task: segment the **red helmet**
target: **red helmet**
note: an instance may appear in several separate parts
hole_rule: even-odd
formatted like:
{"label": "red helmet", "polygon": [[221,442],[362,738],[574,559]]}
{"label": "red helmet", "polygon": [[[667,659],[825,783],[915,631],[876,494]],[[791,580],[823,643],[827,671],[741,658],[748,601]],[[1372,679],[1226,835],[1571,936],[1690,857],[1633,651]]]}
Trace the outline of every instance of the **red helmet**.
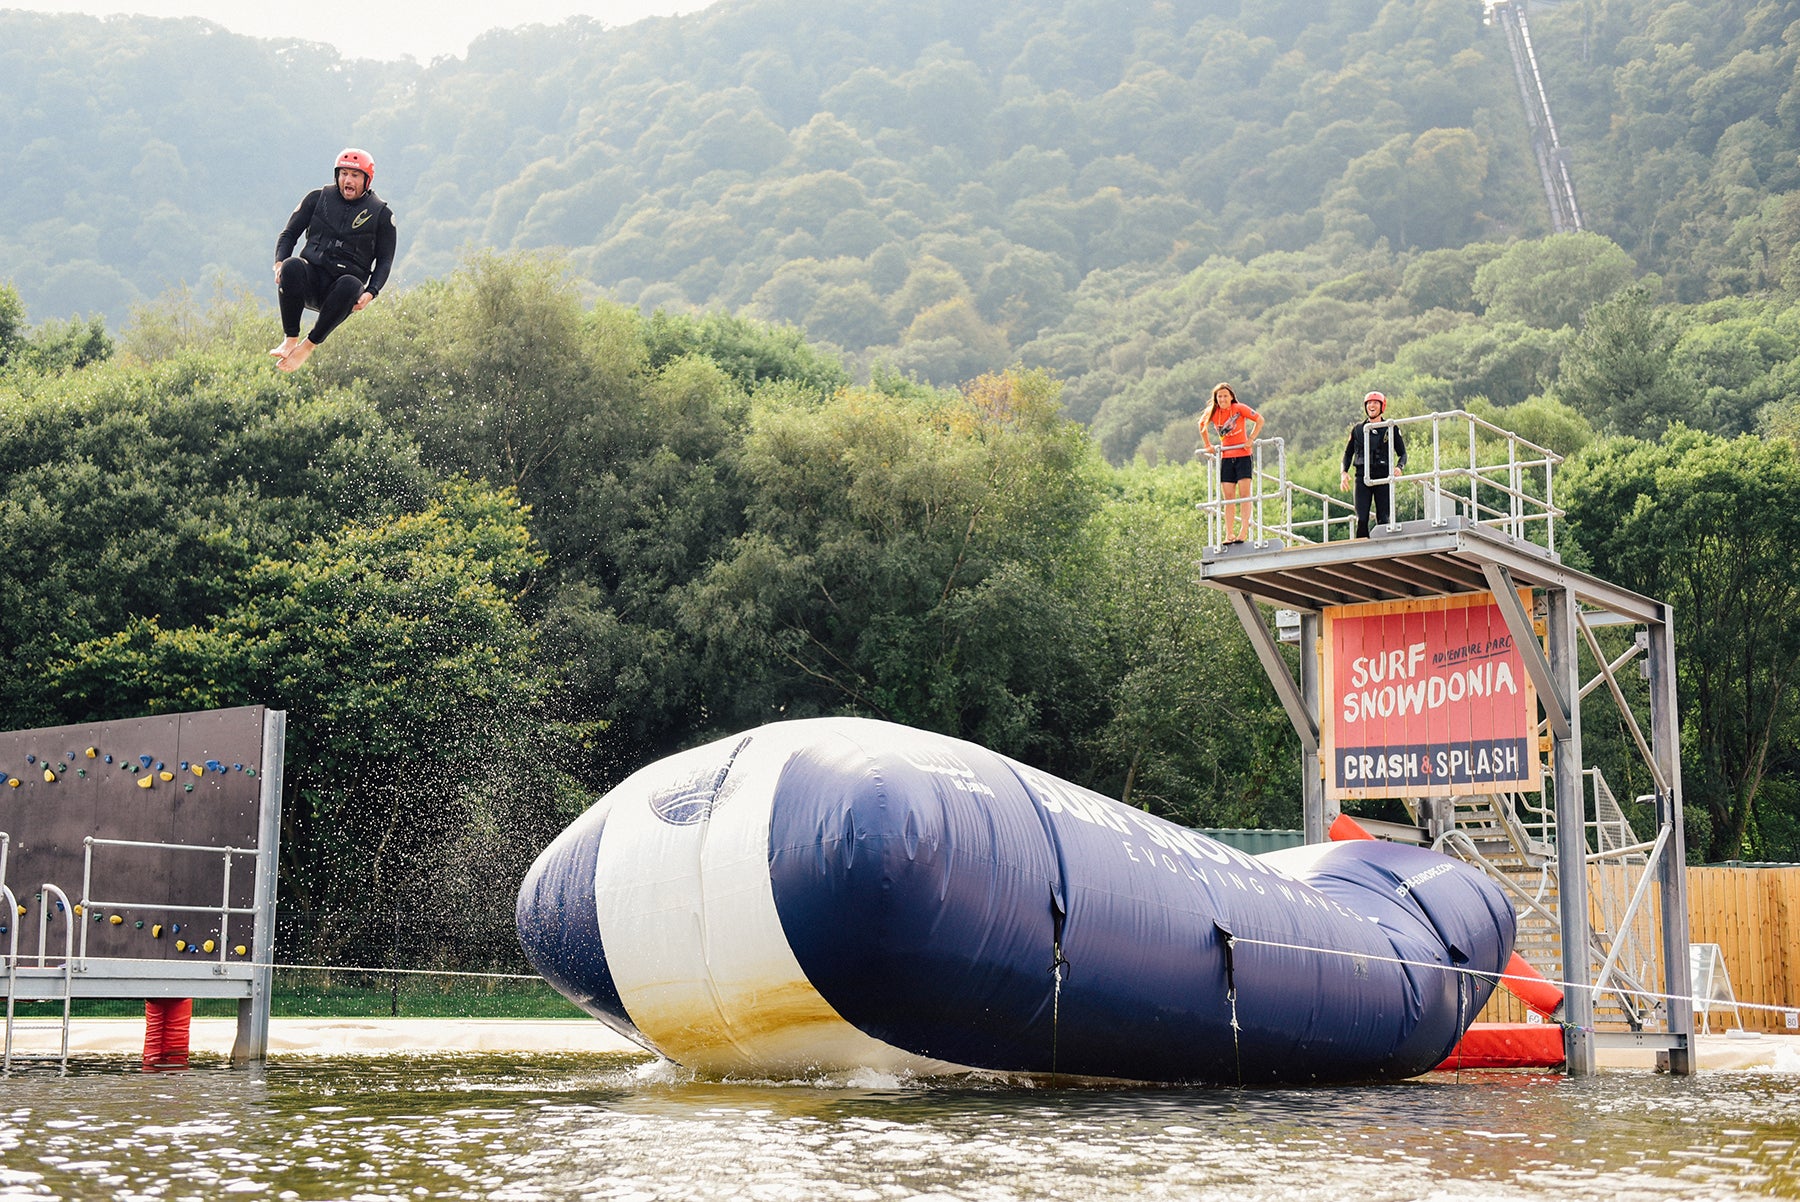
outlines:
{"label": "red helmet", "polygon": [[1378,402],[1384,413],[1387,406],[1387,399],[1384,394],[1378,391],[1371,391],[1364,397],[1364,403],[1365,407],[1371,401]]}
{"label": "red helmet", "polygon": [[345,148],[337,157],[334,170],[346,168],[357,170],[363,173],[367,182],[372,183],[374,171],[374,163],[372,158],[366,151],[356,148]]}

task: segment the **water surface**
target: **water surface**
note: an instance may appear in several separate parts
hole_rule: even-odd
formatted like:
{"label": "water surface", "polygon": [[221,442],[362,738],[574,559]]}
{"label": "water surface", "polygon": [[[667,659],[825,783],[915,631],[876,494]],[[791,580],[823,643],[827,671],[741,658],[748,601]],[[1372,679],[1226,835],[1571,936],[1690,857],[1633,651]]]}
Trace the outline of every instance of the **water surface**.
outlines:
{"label": "water surface", "polygon": [[920,1199],[990,1202],[1017,1199],[1409,1200],[1414,1199],[1687,1199],[1800,1198],[1800,1093],[1794,1074],[1715,1072],[1684,1079],[1644,1072],[1611,1072],[1586,1080],[1508,1073],[1440,1075],[1398,1085],[1307,1090],[1053,1088],[1010,1081],[910,1082],[871,1076],[808,1082],[708,1083],[643,1057],[514,1055],[398,1058],[286,1058],[253,1070],[206,1064],[186,1073],[143,1075],[123,1061],[87,1061],[63,1075],[40,1066],[0,1079],[0,1197],[363,1199]]}

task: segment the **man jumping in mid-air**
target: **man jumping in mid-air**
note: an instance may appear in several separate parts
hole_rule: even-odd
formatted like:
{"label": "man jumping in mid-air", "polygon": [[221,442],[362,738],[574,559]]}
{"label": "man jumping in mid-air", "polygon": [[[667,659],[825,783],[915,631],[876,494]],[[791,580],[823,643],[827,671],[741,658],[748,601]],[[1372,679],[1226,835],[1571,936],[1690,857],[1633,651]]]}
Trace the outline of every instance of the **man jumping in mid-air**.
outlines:
{"label": "man jumping in mid-air", "polygon": [[[390,209],[371,191],[374,163],[368,152],[353,148],[342,151],[335,162],[335,185],[310,191],[295,208],[277,241],[275,269],[284,340],[270,351],[282,371],[296,370],[351,312],[360,312],[375,299],[389,276],[396,248],[396,233]],[[304,340],[299,336],[303,309],[316,309],[319,318]],[[292,254],[302,232],[307,240],[299,255]]]}

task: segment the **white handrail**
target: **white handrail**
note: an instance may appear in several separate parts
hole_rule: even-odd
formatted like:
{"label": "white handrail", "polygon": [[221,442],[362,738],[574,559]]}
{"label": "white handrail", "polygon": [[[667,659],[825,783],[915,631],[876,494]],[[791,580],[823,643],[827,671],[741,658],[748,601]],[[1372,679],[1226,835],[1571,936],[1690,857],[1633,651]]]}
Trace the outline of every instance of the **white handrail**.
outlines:
{"label": "white handrail", "polygon": [[[1555,520],[1565,513],[1554,504],[1554,469],[1563,457],[1478,415],[1459,409],[1363,425],[1364,463],[1369,461],[1370,440],[1381,431],[1425,428],[1429,462],[1419,471],[1400,471],[1398,453],[1391,455],[1386,474],[1365,476],[1367,485],[1391,487],[1393,493],[1386,530],[1398,530],[1403,519],[1401,488],[1407,486],[1406,508],[1437,527],[1453,521],[1443,502],[1462,511],[1462,518],[1518,541],[1538,543],[1555,554]],[[1298,484],[1289,478],[1283,438],[1269,437],[1255,440],[1251,491],[1243,498],[1225,500],[1220,480],[1220,456],[1208,454],[1207,499],[1196,506],[1207,516],[1206,546],[1219,548],[1227,505],[1250,504],[1252,542],[1261,546],[1278,537],[1285,544],[1319,544],[1350,538],[1354,533],[1354,508],[1349,501]],[[1411,459],[1426,447],[1414,447]]]}
{"label": "white handrail", "polygon": [[74,941],[73,934],[78,918],[65,893],[56,885],[46,882],[41,887],[41,904],[38,917],[39,942],[38,967],[48,967],[46,960],[46,949],[50,908],[50,893],[59,899],[67,918],[63,959],[66,966],[73,958]]}
{"label": "white handrail", "polygon": [[4,901],[9,944],[6,961],[9,972],[16,963],[18,951],[18,905],[16,897],[10,887],[0,882],[0,898]]}
{"label": "white handrail", "polygon": [[[258,849],[229,846],[196,845],[134,840],[109,839],[90,836],[85,839],[81,910],[142,908],[185,913],[216,914],[220,917],[216,958],[223,964],[227,958],[229,921],[231,915],[256,915],[255,906],[234,907],[230,903],[232,857],[240,855],[256,856]],[[94,849],[98,845],[153,850],[186,851],[220,854],[223,862],[223,883],[220,903],[216,906],[101,899],[91,897]],[[88,926],[81,925],[80,960],[87,960]]]}

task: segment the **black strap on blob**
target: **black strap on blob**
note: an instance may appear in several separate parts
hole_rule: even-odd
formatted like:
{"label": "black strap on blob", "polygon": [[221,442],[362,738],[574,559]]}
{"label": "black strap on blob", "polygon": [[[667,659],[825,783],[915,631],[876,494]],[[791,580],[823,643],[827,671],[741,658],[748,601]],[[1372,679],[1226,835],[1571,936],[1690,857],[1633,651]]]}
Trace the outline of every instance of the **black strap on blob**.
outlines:
{"label": "black strap on blob", "polygon": [[[1455,1062],[1454,1070],[1459,1081],[1464,1055],[1462,1045],[1466,1032],[1465,1013],[1468,999],[1466,995],[1468,973],[1457,970],[1454,974],[1456,979],[1457,993],[1456,1042],[1454,1046]],[[1452,965],[1459,967],[1470,963],[1469,956],[1454,944],[1447,944],[1448,957]]]}
{"label": "black strap on blob", "polygon": [[1051,905],[1053,925],[1053,959],[1050,969],[1053,976],[1053,1007],[1051,1073],[1056,1075],[1058,1048],[1060,1011],[1060,991],[1069,962],[1062,951],[1062,939],[1066,921],[1066,913],[1060,898],[1053,896]]}
{"label": "black strap on blob", "polygon": [[1221,940],[1226,982],[1226,996],[1231,1012],[1231,1028],[1233,1036],[1235,1071],[1239,1088],[1243,1085],[1241,1058],[1240,1033],[1241,1029],[1238,1016],[1235,980],[1234,947],[1235,937],[1228,927],[1215,919],[1213,925]]}

